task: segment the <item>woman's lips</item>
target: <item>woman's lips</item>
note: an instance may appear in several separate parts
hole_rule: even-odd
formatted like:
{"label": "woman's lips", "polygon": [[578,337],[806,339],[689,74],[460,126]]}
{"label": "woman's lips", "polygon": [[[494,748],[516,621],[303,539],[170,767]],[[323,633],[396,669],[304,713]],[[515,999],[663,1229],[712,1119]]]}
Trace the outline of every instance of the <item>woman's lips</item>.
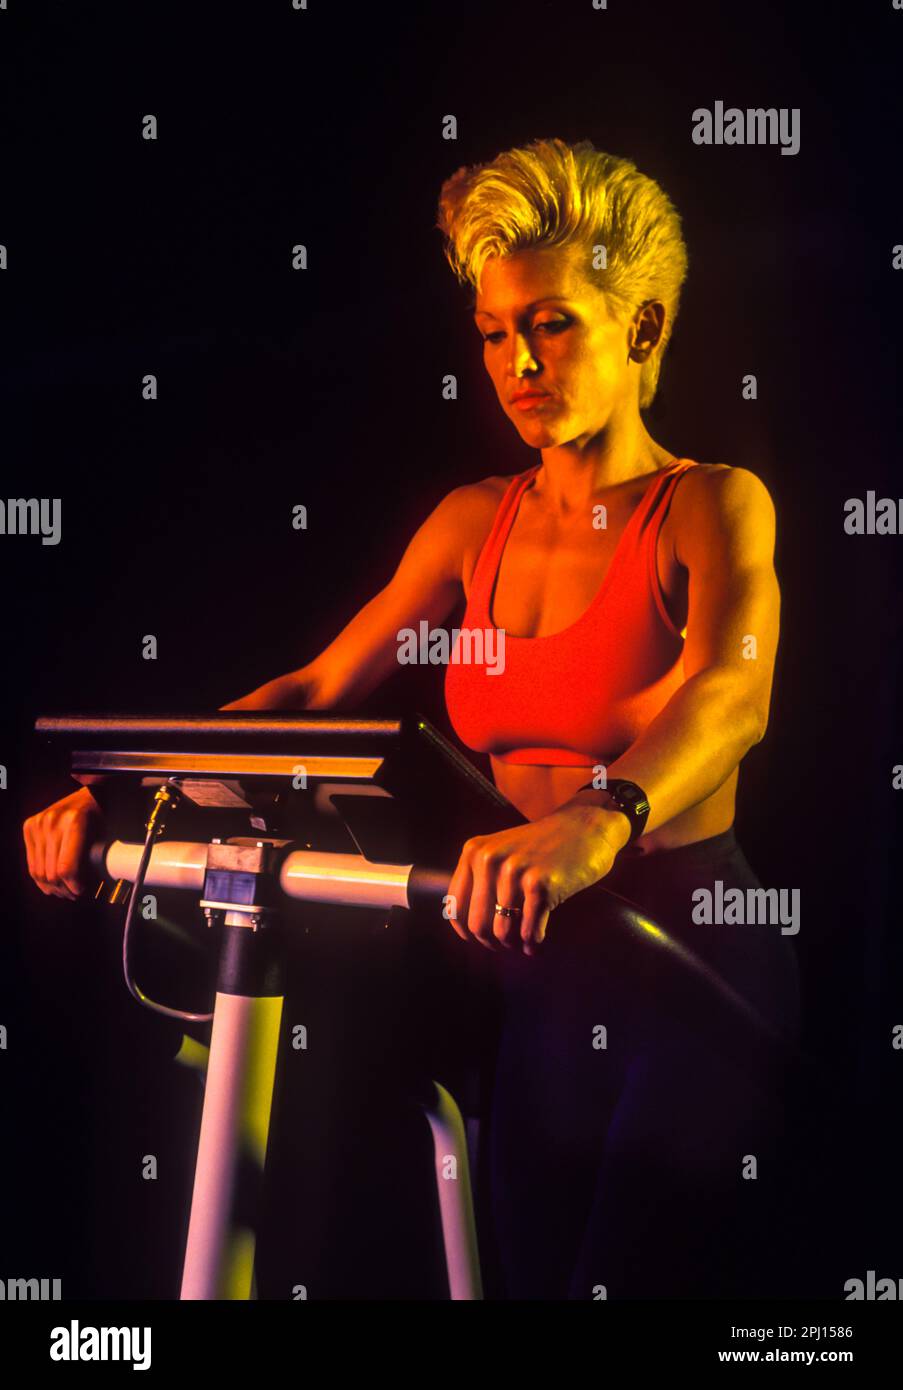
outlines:
{"label": "woman's lips", "polygon": [[544,401],[551,399],[548,393],[533,393],[514,398],[512,403],[516,408],[522,411],[528,411],[536,408],[541,405]]}

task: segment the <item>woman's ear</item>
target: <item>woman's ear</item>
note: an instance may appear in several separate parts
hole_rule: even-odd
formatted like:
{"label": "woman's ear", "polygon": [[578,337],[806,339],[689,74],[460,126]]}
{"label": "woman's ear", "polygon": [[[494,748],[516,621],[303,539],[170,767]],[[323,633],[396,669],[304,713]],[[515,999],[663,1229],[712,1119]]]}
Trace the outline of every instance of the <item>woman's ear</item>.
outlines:
{"label": "woman's ear", "polygon": [[630,324],[628,360],[640,363],[646,362],[661,339],[666,317],[665,308],[661,301],[651,300],[639,307]]}

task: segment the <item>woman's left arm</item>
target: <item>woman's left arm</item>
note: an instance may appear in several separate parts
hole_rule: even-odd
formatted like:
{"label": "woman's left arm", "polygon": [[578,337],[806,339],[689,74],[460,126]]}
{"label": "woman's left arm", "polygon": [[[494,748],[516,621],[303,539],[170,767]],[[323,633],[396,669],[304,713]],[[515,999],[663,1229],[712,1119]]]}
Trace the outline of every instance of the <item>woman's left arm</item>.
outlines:
{"label": "woman's left arm", "polygon": [[[651,804],[645,830],[652,830],[707,798],[728,778],[750,748],[763,737],[767,723],[779,627],[780,593],[774,569],[775,510],[767,488],[755,475],[740,467],[688,471],[673,496],[675,559],[688,571],[688,614],[683,655],[685,681],[629,749],[606,768],[607,778],[625,778],[641,785]],[[487,946],[510,945],[519,936],[527,952],[543,940],[551,910],[576,893],[606,876],[631,829],[624,814],[604,807],[604,794],[590,789],[581,792],[547,816],[513,830],[467,840],[449,887],[451,924],[461,937],[473,936]],[[495,902],[523,909],[517,920],[495,915]]]}
{"label": "woman's left arm", "polygon": [[[675,494],[682,504],[675,542],[675,558],[688,571],[688,615],[683,658],[685,681],[629,749],[606,768],[607,777],[634,780],[646,793],[651,806],[645,829],[651,831],[707,798],[729,777],[749,749],[763,738],[767,725],[779,629],[780,593],[774,569],[775,511],[768,489],[755,475],[742,468],[727,468],[687,474]],[[600,803],[604,798],[590,789],[564,805]]]}

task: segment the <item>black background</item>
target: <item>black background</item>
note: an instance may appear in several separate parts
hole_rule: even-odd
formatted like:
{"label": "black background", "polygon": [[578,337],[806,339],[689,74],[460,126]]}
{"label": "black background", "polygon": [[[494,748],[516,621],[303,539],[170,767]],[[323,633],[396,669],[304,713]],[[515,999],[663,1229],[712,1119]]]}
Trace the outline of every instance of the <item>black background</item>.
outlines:
{"label": "black background", "polygon": [[[903,760],[900,726],[900,538],[844,533],[846,498],[900,494],[899,286],[891,249],[903,240],[899,71],[903,16],[889,3],[796,5],[581,3],[346,5],[31,5],[26,13],[12,3],[0,17],[2,60],[0,235],[10,262],[2,277],[2,455],[5,495],[62,498],[62,544],[0,536],[5,667],[2,727],[2,1018],[7,1025],[2,1274],[63,1276],[65,1297],[176,1297],[199,1083],[171,1062],[181,1031],[135,1007],[121,982],[116,914],[43,896],[27,877],[20,822],[72,787],[30,733],[35,716],[55,711],[207,711],[310,659],[390,576],[412,531],[451,486],[534,462],[496,407],[461,291],[443,259],[435,218],[440,182],[457,168],[538,137],[587,138],[658,178],[683,214],[690,274],[648,428],[673,453],[752,468],[776,499],[783,628],[769,733],[744,762],[736,827],[748,858],[765,883],[800,888],[807,1043],[837,1082],[838,1105],[816,1161],[821,1173],[808,1291],[836,1298],[845,1277],[903,1273],[893,1168],[903,1088],[890,1028],[903,1020],[897,875],[901,817],[891,769]],[[393,951],[355,922],[340,955],[319,960],[319,985],[305,1001],[312,1027],[342,1016],[330,1078],[313,1089],[317,1118],[285,1123],[279,1162],[297,1230],[287,1274],[322,1295],[440,1297],[423,1122],[400,1111],[371,1149],[346,1116],[393,1060],[391,1037],[361,1052],[361,1022],[380,988],[391,1034]],[[693,145],[691,112],[725,105],[800,107],[801,150]],[[435,671],[406,670],[367,703],[373,713],[417,707],[448,731]],[[189,1008],[205,978],[201,956],[172,941],[189,965],[157,964]],[[160,1180],[140,1181],[140,1155],[159,1156]],[[141,399],[144,374],[158,375],[159,401]],[[458,401],[442,400],[441,377],[457,374]],[[292,270],[291,247],[307,245],[309,270]],[[758,400],[741,399],[741,377],[756,374]],[[158,117],[159,139],[140,138],[145,114]],[[156,662],[140,656],[145,633],[160,643]],[[457,141],[441,138],[446,114],[458,118]],[[307,531],[291,527],[296,504],[308,507]]]}

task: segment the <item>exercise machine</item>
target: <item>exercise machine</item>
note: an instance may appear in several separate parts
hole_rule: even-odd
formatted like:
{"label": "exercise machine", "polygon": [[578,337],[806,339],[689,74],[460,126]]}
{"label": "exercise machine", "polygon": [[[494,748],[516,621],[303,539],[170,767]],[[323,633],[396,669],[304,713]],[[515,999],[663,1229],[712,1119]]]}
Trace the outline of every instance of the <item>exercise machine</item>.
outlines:
{"label": "exercise machine", "polygon": [[[35,731],[69,758],[72,776],[91,785],[111,829],[127,827],[137,839],[109,839],[92,846],[91,863],[103,877],[98,892],[126,905],[122,971],[136,1001],[168,1017],[211,1026],[204,1096],[181,1288],[182,1300],[253,1298],[255,1215],[264,1176],[284,993],[282,932],[296,930],[308,914],[333,904],[441,917],[451,873],[464,839],[523,823],[522,815],[422,717],[360,720],[313,712],[295,715],[222,711],[210,716],[46,716],[36,720]],[[666,1005],[710,1032],[713,1043],[740,1060],[768,1051],[789,1073],[807,1062],[724,981],[635,907],[600,884],[585,892],[595,896],[618,961],[656,957]],[[211,1013],[190,1013],[150,1000],[131,975],[127,941],[136,903],[144,887],[176,888],[197,896],[206,921],[220,933],[216,991]],[[422,1104],[432,1132],[438,1204],[451,1299],[481,1299],[482,1283],[465,1126],[460,1108],[448,1088],[434,1081]],[[204,840],[164,839],[165,828],[182,801],[203,812],[213,833]],[[317,847],[320,828],[340,826],[349,848]],[[223,835],[223,824],[239,815],[249,834]]]}

